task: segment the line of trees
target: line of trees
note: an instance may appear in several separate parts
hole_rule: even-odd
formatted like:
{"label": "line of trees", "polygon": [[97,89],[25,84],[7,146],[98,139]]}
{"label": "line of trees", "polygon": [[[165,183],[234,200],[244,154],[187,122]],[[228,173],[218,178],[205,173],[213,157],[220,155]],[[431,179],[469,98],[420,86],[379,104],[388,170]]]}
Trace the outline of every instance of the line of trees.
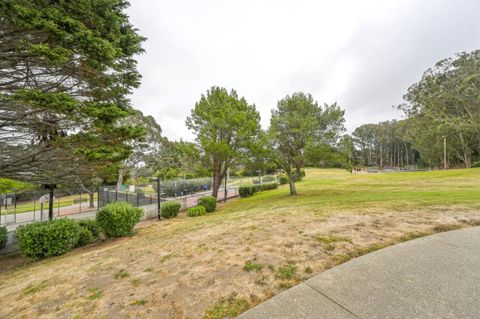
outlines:
{"label": "line of trees", "polygon": [[445,59],[426,71],[419,82],[412,85],[404,96],[405,103],[401,104],[398,108],[404,111],[406,119],[398,121],[394,120],[375,124],[366,124],[359,127],[353,132],[354,141],[357,149],[355,157],[357,165],[375,166],[383,168],[387,166],[394,167],[416,166],[433,168],[443,166],[444,152],[444,138],[447,144],[447,165],[453,167],[465,167],[480,166],[480,50],[469,53],[461,53],[452,58]]}
{"label": "line of trees", "polygon": [[0,171],[0,178],[37,183],[58,183],[80,187],[90,193],[93,201],[93,188],[103,183],[116,183],[119,189],[126,179],[159,177],[163,179],[212,176],[215,197],[229,170],[233,175],[241,169],[248,174],[283,170],[289,177],[291,194],[296,195],[295,181],[301,179],[302,168],[306,166],[329,166],[351,168],[355,165],[383,167],[403,167],[410,166],[439,167],[443,160],[443,139],[447,141],[447,157],[450,166],[480,166],[480,51],[460,54],[441,61],[426,71],[420,81],[410,87],[404,97],[405,103],[398,107],[406,114],[406,119],[359,126],[351,135],[345,134],[343,110],[336,104],[319,104],[309,93],[297,92],[280,99],[272,111],[269,129],[262,130],[257,107],[232,90],[214,86],[199,98],[186,121],[186,126],[196,134],[196,142],[170,141],[162,135],[162,130],[153,117],[145,115],[131,106],[127,96],[139,85],[141,77],[136,68],[135,56],[144,52],[141,46],[144,39],[130,23],[124,12],[129,3],[123,0],[103,0],[100,6],[89,0],[54,3],[44,0],[1,1],[0,4]]}

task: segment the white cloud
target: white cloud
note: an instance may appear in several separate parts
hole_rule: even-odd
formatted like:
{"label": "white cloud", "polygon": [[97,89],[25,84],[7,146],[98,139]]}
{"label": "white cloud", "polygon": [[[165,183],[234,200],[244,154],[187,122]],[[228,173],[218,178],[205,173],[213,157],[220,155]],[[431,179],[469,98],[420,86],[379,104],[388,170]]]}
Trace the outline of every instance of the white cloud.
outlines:
{"label": "white cloud", "polygon": [[132,0],[132,5],[128,12],[132,22],[148,40],[145,44],[146,54],[139,57],[139,68],[143,76],[142,86],[133,93],[132,100],[134,106],[155,117],[169,138],[193,138],[184,125],[185,119],[202,93],[214,84],[235,89],[251,103],[255,103],[261,114],[263,127],[267,127],[271,110],[279,99],[295,91],[309,91],[320,103],[336,101],[346,109],[347,125],[350,130],[362,123],[389,119],[400,115],[390,107],[399,103],[407,87],[420,77],[421,73],[440,59],[461,51],[480,47],[480,20],[475,17],[480,11],[480,2],[476,0],[427,0],[423,1],[403,0],[382,1],[378,0],[362,1],[256,0],[204,1],[192,0],[160,1]]}

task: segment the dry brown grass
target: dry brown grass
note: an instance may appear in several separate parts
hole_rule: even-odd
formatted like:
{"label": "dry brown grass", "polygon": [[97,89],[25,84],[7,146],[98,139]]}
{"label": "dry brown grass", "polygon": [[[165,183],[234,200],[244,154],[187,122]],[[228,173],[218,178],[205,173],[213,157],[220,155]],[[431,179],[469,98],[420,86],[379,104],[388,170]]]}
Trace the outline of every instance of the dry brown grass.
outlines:
{"label": "dry brown grass", "polygon": [[440,231],[479,224],[480,213],[476,207],[453,205],[439,207],[427,205],[413,211],[409,205],[405,210],[373,207],[365,208],[344,207],[323,214],[310,206],[267,209],[233,210],[242,201],[236,201],[215,213],[199,218],[180,217],[172,220],[145,222],[139,226],[137,235],[78,249],[64,256],[33,262],[18,257],[0,258],[0,318],[202,318],[220,318],[226,315],[233,315],[266,299],[295,284],[348,259],[397,242]]}

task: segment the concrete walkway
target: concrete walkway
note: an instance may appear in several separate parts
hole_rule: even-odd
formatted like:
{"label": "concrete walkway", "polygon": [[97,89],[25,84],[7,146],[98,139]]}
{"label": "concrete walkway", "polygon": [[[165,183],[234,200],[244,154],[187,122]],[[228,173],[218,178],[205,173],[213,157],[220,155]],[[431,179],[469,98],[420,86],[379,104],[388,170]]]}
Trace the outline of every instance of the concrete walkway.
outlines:
{"label": "concrete walkway", "polygon": [[480,318],[480,227],[466,229],[438,234],[395,245],[360,257],[322,273],[280,294],[237,317],[243,319],[290,318],[294,319],[309,318],[360,318],[364,319],[381,318]]}

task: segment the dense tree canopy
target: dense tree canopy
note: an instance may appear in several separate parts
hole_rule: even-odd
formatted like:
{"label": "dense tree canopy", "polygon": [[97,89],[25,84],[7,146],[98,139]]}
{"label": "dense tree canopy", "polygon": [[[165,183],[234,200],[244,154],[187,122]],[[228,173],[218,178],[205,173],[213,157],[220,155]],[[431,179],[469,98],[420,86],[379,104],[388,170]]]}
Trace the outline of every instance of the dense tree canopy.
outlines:
{"label": "dense tree canopy", "polygon": [[186,122],[187,127],[196,133],[196,139],[209,162],[213,173],[213,196],[217,197],[220,186],[227,173],[227,170],[234,165],[254,147],[258,139],[257,137],[261,130],[259,122],[260,116],[254,105],[250,105],[243,97],[239,97],[237,93],[233,90],[229,93],[225,88],[216,87],[212,87],[206,95],[202,95],[200,99],[196,104]]}
{"label": "dense tree canopy", "polygon": [[141,137],[143,131],[130,125],[118,125],[119,120],[133,113],[126,95],[139,84],[140,76],[136,69],[135,55],[142,52],[141,43],[143,39],[129,22],[123,10],[129,5],[127,1],[117,0],[81,0],[75,1],[19,0],[0,1],[0,149],[0,175],[27,181],[54,182],[70,179],[73,175],[88,171],[81,169],[83,165],[106,165],[115,163],[127,157],[131,150],[127,141]]}
{"label": "dense tree canopy", "polygon": [[[305,154],[318,154],[317,150],[321,150],[322,146],[335,144],[339,139],[340,133],[344,131],[344,112],[337,104],[320,106],[317,103],[310,94],[299,92],[286,97],[278,102],[277,108],[272,111],[269,130],[270,146],[272,150],[272,160],[288,174],[290,182],[290,192],[292,196],[296,194],[295,181],[301,177],[301,170],[307,158]],[[311,151],[306,153],[307,148]]]}
{"label": "dense tree canopy", "polygon": [[441,147],[444,135],[448,141],[449,159],[453,165],[459,161],[466,167],[471,167],[473,160],[479,160],[480,154],[480,50],[469,53],[462,53],[450,58],[441,61],[432,68],[427,70],[420,81],[409,88],[405,98],[407,103],[401,106],[409,118],[410,128],[412,132],[411,136],[416,149],[420,152],[423,158],[431,165],[438,165],[442,160],[443,147]]}

